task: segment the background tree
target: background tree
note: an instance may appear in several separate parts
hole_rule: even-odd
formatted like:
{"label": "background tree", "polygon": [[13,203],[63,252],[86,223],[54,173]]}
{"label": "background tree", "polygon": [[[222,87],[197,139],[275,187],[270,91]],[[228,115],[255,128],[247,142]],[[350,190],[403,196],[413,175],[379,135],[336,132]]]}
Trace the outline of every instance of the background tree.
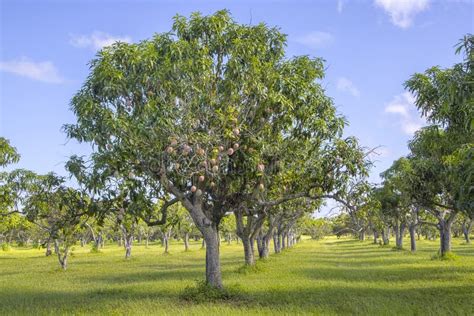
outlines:
{"label": "background tree", "polygon": [[431,125],[416,133],[415,137],[410,144],[413,171],[412,182],[412,192],[416,201],[437,218],[440,236],[440,253],[442,257],[451,250],[451,227],[458,213],[472,214],[474,207],[474,105],[474,91],[473,78],[474,54],[473,49],[474,39],[473,35],[467,35],[460,44],[455,52],[463,54],[464,60],[451,68],[443,69],[432,67],[422,74],[415,74],[404,84],[415,96],[415,104]]}

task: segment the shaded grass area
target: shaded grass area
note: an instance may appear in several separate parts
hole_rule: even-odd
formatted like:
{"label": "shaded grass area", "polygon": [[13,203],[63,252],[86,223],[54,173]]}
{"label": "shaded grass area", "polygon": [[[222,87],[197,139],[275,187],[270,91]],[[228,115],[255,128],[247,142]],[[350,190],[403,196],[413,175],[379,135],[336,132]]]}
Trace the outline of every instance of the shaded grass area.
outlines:
{"label": "shaded grass area", "polygon": [[14,249],[9,252],[0,252],[0,315],[27,314],[31,315],[56,314],[126,314],[133,315],[166,314],[219,314],[223,315],[274,314],[322,314],[327,315],[348,314],[371,315],[470,315],[474,314],[474,246],[463,244],[461,240],[453,240],[453,250],[458,256],[457,260],[451,261],[431,260],[431,255],[437,251],[438,245],[437,241],[420,241],[418,253],[413,254],[408,251],[394,251],[390,248],[347,239],[330,238],[320,241],[305,240],[294,248],[277,255],[272,255],[269,260],[259,262],[256,269],[243,268],[243,246],[222,244],[221,249],[222,267],[225,286],[239,292],[238,299],[232,299],[198,303],[186,299],[185,291],[193,291],[196,281],[203,279],[205,251],[199,249],[200,243],[192,243],[190,252],[184,252],[182,244],[171,244],[170,255],[163,255],[163,249],[158,244],[146,248],[142,245],[134,245],[131,260],[125,260],[123,249],[110,244],[100,253],[90,253],[90,247],[83,248],[76,246],[67,271],[61,271],[55,257],[44,257],[42,250],[30,249]]}

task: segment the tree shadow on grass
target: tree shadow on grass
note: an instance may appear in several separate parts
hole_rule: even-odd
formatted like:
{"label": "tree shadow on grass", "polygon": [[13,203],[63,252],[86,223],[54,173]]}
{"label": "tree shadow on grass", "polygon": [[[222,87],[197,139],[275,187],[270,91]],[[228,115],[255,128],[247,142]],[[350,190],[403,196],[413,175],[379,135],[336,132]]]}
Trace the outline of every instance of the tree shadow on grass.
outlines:
{"label": "tree shadow on grass", "polygon": [[412,315],[416,314],[431,315],[467,315],[472,312],[473,286],[461,286],[445,288],[428,287],[420,288],[385,288],[381,286],[375,286],[371,288],[363,287],[340,286],[320,287],[316,286],[311,288],[299,288],[295,287],[283,288],[273,288],[263,291],[253,291],[245,294],[252,298],[251,302],[263,307],[270,307],[276,310],[283,309],[288,305],[297,306],[304,312],[318,314],[322,311],[338,314],[363,315]]}

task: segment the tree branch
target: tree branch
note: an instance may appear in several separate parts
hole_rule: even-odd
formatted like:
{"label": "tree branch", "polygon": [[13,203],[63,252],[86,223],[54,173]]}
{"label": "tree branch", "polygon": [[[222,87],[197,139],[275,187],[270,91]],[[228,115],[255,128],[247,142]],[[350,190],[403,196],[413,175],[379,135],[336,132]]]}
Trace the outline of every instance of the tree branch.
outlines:
{"label": "tree branch", "polygon": [[167,219],[167,208],[178,202],[180,200],[177,198],[175,198],[171,200],[166,202],[161,206],[160,211],[162,215],[161,219],[159,220],[151,221],[150,218],[141,217],[144,222],[149,226],[156,226],[165,224]]}

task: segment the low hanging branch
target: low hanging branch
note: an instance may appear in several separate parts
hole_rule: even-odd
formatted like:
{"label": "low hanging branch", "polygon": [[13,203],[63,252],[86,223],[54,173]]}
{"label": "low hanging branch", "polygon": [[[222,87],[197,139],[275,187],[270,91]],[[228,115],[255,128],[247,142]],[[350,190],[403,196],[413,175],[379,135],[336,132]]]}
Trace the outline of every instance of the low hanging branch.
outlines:
{"label": "low hanging branch", "polygon": [[167,219],[167,212],[168,208],[178,202],[180,200],[177,198],[175,198],[171,200],[166,202],[161,206],[160,211],[162,215],[161,219],[152,221],[150,218],[150,216],[146,217],[141,217],[145,222],[148,226],[156,226],[165,224]]}

